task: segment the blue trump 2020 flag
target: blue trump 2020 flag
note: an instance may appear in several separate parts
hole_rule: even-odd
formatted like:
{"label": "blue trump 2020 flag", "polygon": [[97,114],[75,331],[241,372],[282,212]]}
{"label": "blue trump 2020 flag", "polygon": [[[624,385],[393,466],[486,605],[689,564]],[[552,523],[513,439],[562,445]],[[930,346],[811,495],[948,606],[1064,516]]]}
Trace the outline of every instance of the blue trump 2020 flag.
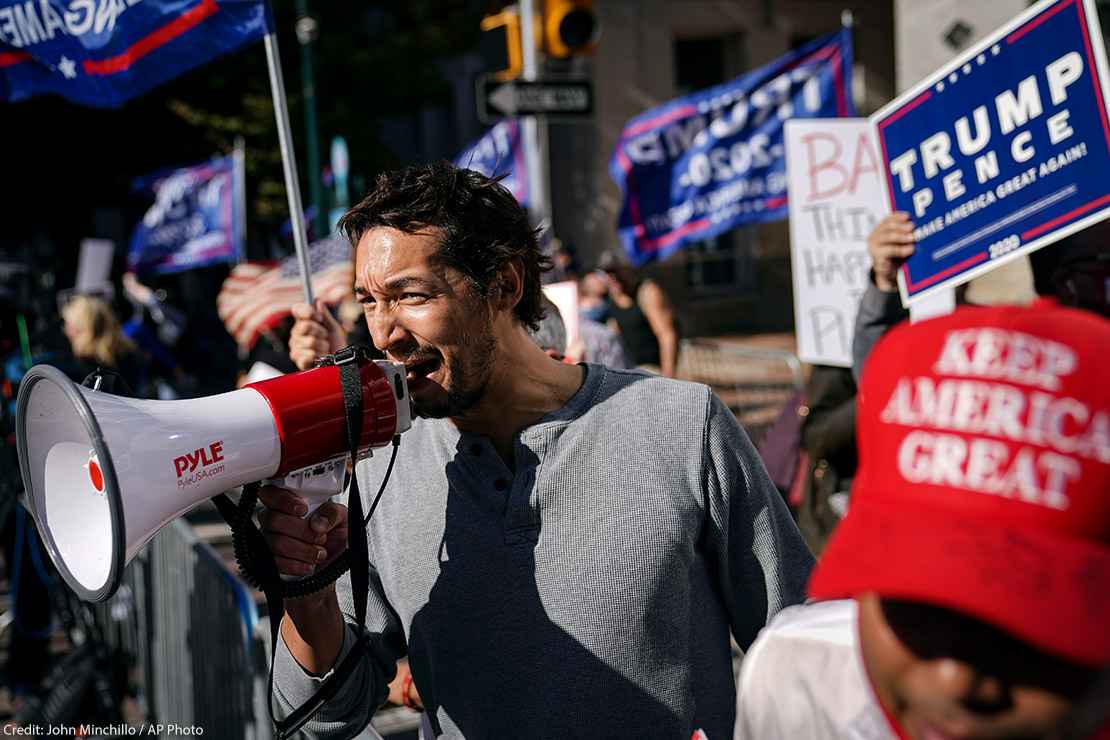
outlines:
{"label": "blue trump 2020 flag", "polygon": [[680,98],[635,117],[625,126],[609,166],[611,175],[623,192],[623,203],[618,222],[619,235],[631,262],[638,265],[667,256],[689,242],[707,239],[743,224],[786,219],[787,206],[783,127],[784,119],[854,116],[849,84],[852,65],[851,33],[844,30],[817,39],[764,66],[726,83]]}
{"label": "blue trump 2020 flag", "polygon": [[116,107],[166,81],[263,36],[271,25],[265,0],[0,0],[0,101],[17,102],[41,94],[57,94],[74,102],[95,107]]}
{"label": "blue trump 2020 flag", "polygon": [[240,253],[240,236],[237,231],[239,200],[236,192],[237,182],[235,157],[229,156],[194,166],[155,174],[136,182],[136,189],[153,196],[154,202],[133,232],[128,257],[128,268],[140,274],[176,272],[222,262],[238,261]]}
{"label": "blue trump 2020 flag", "polygon": [[504,176],[502,183],[514,196],[521,205],[526,207],[528,203],[528,179],[524,161],[519,122],[514,119],[507,119],[498,123],[477,140],[465,148],[454,160],[455,166],[475,170],[489,177]]}

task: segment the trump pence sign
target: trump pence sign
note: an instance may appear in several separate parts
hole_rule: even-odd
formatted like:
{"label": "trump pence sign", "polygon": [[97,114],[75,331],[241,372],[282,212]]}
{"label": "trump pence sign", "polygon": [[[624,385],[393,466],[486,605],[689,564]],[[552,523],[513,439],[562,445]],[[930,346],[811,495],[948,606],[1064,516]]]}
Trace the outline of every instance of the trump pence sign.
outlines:
{"label": "trump pence sign", "polygon": [[914,224],[917,249],[898,275],[904,303],[942,288],[961,283],[1006,261],[1049,244],[1110,215],[1110,131],[1106,106],[1107,62],[1092,0],[1044,0],[871,117],[885,167],[883,180],[891,209],[909,212]]}

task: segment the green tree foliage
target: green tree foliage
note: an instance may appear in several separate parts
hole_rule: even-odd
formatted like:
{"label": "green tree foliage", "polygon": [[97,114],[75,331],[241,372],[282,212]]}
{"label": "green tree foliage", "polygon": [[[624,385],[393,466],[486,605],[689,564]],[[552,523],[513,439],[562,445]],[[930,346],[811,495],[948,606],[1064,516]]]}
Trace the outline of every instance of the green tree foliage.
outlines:
{"label": "green tree foliage", "polygon": [[[312,47],[321,161],[326,165],[331,137],[344,135],[350,147],[352,172],[367,178],[399,162],[378,138],[378,119],[418,112],[426,104],[448,104],[451,97],[437,65],[445,59],[468,50],[476,43],[480,9],[473,0],[385,0],[374,4],[314,1],[308,9],[318,23],[319,35]],[[245,139],[247,148],[247,176],[251,204],[255,217],[270,224],[287,218],[288,213],[264,51],[260,44],[188,77],[165,102],[167,108],[216,151],[229,151],[238,135]],[[274,9],[298,164],[301,171],[302,193],[308,198],[300,47],[293,31],[296,21],[293,1],[276,2]]]}

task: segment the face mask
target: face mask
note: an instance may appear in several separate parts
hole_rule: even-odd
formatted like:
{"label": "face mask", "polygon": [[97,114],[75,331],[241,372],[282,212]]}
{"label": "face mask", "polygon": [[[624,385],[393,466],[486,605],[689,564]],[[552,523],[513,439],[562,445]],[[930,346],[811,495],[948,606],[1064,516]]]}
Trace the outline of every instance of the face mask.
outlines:
{"label": "face mask", "polygon": [[581,318],[599,323],[603,323],[608,319],[609,311],[608,301],[606,300],[592,307],[580,309]]}

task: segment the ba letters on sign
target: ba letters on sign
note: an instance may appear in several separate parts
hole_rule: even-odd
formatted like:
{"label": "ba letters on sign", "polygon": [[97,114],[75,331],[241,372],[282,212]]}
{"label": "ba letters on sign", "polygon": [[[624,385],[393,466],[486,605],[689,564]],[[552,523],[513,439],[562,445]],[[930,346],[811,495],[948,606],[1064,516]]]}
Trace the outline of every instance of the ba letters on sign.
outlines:
{"label": "ba letters on sign", "polygon": [[870,263],[866,245],[867,236],[887,211],[880,178],[881,166],[874,147],[870,127],[865,119],[787,120],[783,131],[786,146],[790,220],[789,224],[795,309],[795,326],[799,359],[808,363],[850,367],[852,336],[858,302],[867,283]]}

